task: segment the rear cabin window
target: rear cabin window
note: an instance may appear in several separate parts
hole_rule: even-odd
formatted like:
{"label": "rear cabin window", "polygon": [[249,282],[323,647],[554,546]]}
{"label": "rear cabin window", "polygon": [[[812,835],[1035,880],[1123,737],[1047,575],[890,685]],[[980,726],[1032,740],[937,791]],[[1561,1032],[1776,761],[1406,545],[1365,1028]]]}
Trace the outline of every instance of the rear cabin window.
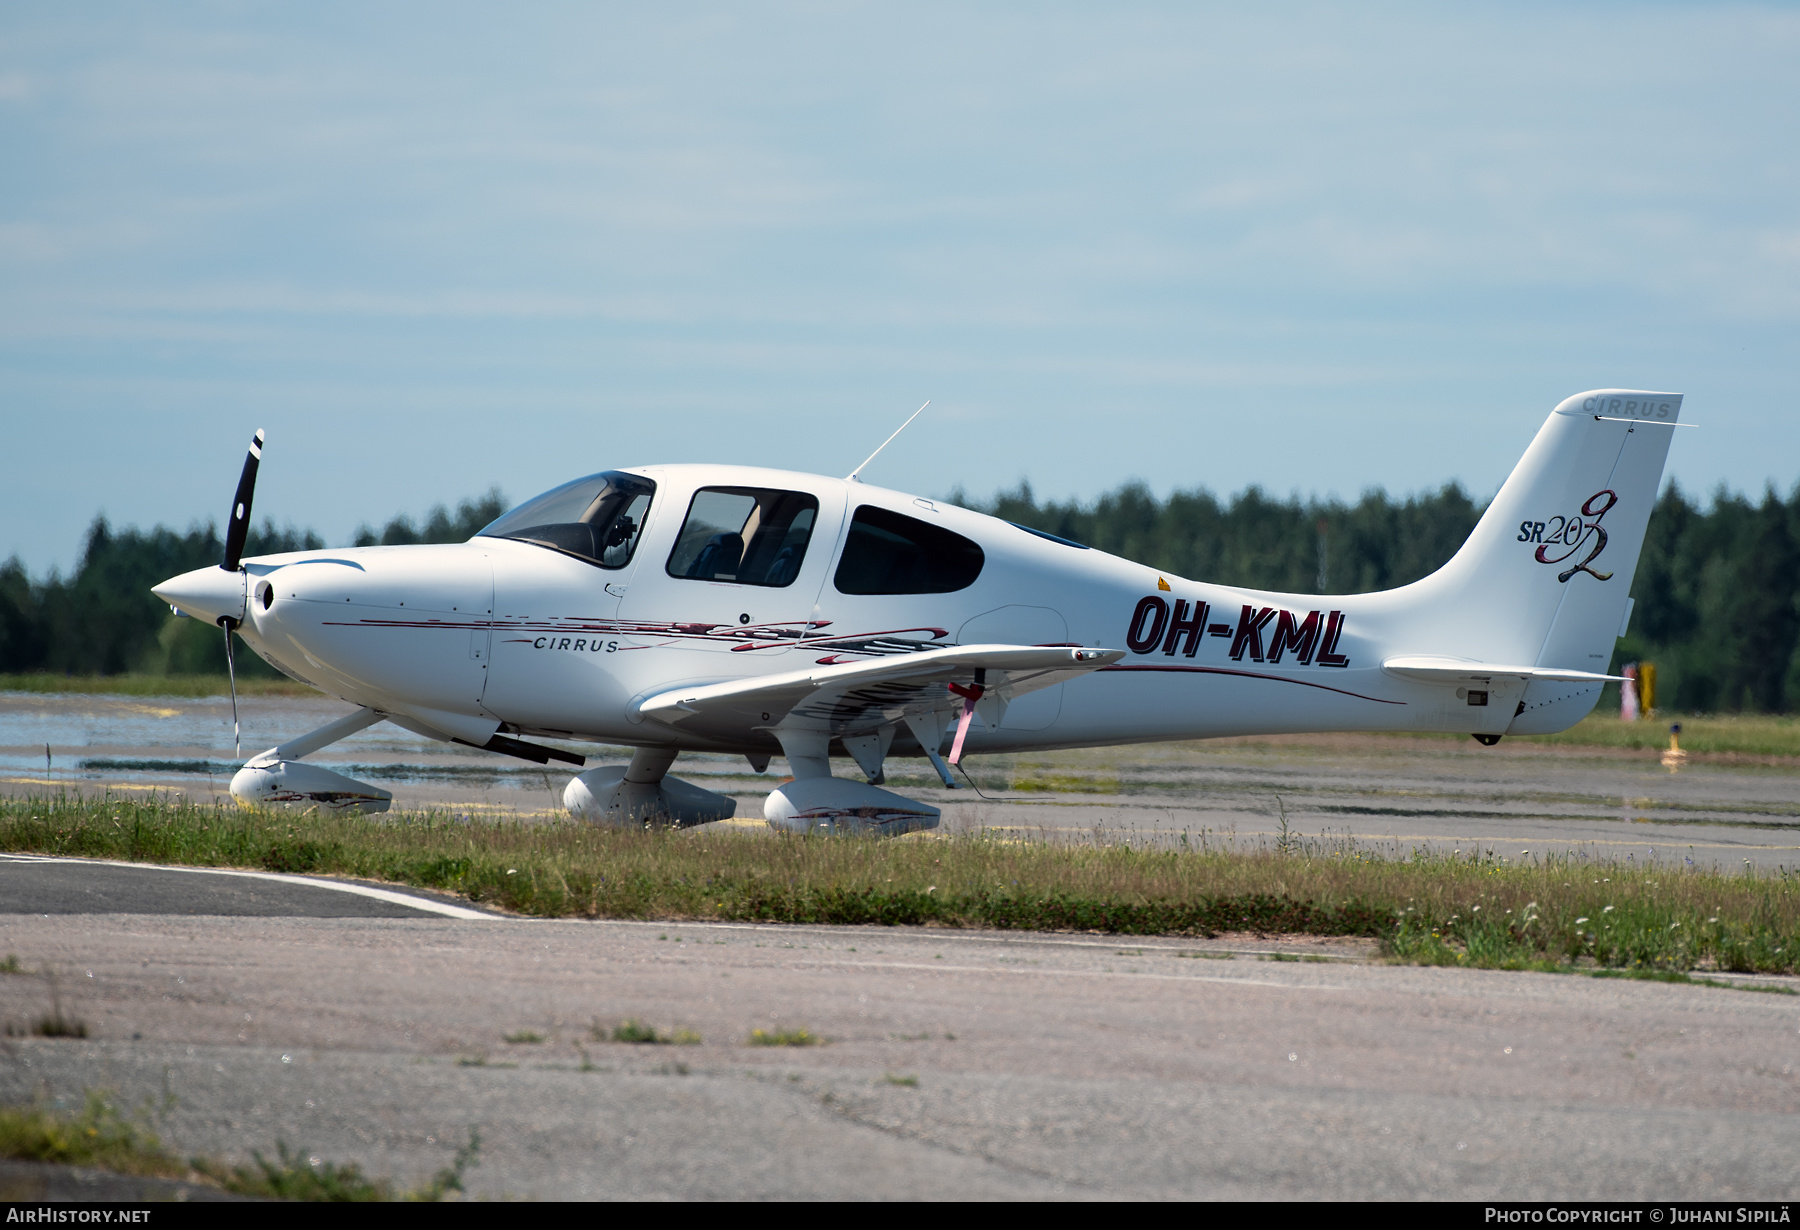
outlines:
{"label": "rear cabin window", "polygon": [[817,519],[818,500],[810,494],[790,491],[739,487],[702,488],[695,495],[665,570],[673,577],[769,587],[786,587],[796,579]]}
{"label": "rear cabin window", "polygon": [[974,583],[984,566],[984,554],[978,543],[925,521],[873,506],[861,506],[856,510],[833,582],[840,592],[853,595],[888,595],[945,593],[960,590]]}

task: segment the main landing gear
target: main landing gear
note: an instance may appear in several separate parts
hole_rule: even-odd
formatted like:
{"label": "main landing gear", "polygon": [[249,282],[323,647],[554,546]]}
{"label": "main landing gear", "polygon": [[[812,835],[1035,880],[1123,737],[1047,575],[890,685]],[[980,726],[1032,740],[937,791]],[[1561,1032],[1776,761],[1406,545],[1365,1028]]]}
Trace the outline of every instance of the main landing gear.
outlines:
{"label": "main landing gear", "polygon": [[[840,737],[869,780],[862,782],[832,776],[829,755],[832,736],[824,730],[774,729],[794,777],[776,787],[764,801],[764,818],[772,828],[795,833],[835,832],[895,835],[939,826],[940,810],[878,787],[884,779],[883,766],[897,727],[890,725],[874,731]],[[600,767],[573,778],[564,792],[564,804],[575,818],[622,827],[664,822],[686,827],[729,818],[735,813],[735,800],[667,775],[678,753],[673,748],[638,748],[628,767]],[[945,736],[944,722],[926,718],[908,724],[947,785],[953,785],[938,750]],[[758,773],[766,770],[770,757],[758,752],[747,757]]]}
{"label": "main landing gear", "polygon": [[[772,828],[796,833],[835,832],[895,835],[939,826],[940,810],[878,787],[895,727],[842,739],[869,780],[862,782],[832,776],[829,757],[830,735],[822,731],[776,730],[794,776],[768,794],[763,815]],[[564,804],[574,818],[623,828],[662,822],[685,828],[734,816],[737,801],[667,774],[678,754],[674,748],[638,748],[629,765],[600,767],[572,777],[563,793]],[[362,707],[332,723],[254,756],[232,777],[232,797],[246,805],[288,805],[342,812],[381,813],[390,809],[392,793],[306,762],[303,758],[385,719],[389,715]],[[942,722],[908,722],[947,786],[953,786],[938,750],[946,731]],[[768,766],[768,756],[759,754],[750,759],[759,772]]]}
{"label": "main landing gear", "polygon": [[564,791],[564,805],[573,816],[589,821],[623,827],[659,822],[686,827],[729,818],[735,814],[736,800],[666,775],[678,752],[671,748],[638,748],[628,767],[601,767],[575,776]]}
{"label": "main landing gear", "polygon": [[[763,808],[769,826],[788,832],[851,832],[893,835],[938,826],[939,810],[865,783],[830,775],[827,734],[777,732],[795,776],[771,792]],[[600,767],[572,778],[564,792],[564,804],[575,818],[624,828],[665,822],[685,828],[728,818],[735,814],[736,801],[667,774],[678,753],[670,748],[637,748],[629,766]],[[878,780],[889,738],[852,749],[870,777]]]}
{"label": "main landing gear", "polygon": [[940,810],[879,788],[875,783],[884,780],[883,762],[895,728],[888,726],[873,734],[844,738],[845,744],[870,780],[866,783],[831,776],[828,733],[802,730],[776,731],[795,778],[775,788],[764,803],[764,816],[772,828],[792,832],[850,832],[890,836],[939,826]]}

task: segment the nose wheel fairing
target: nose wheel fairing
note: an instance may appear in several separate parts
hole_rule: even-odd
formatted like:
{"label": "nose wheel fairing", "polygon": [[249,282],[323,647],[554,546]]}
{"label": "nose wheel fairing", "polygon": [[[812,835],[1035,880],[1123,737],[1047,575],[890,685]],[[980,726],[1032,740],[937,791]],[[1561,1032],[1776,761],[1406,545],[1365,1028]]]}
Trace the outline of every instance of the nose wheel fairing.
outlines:
{"label": "nose wheel fairing", "polygon": [[274,806],[282,805],[338,811],[355,811],[367,814],[388,811],[393,797],[390,792],[302,761],[304,757],[383,720],[383,714],[362,707],[325,726],[256,755],[234,775],[229,789],[234,799],[242,805]]}
{"label": "nose wheel fairing", "polygon": [[390,792],[317,766],[297,761],[246,764],[232,779],[230,790],[234,799],[244,805],[274,806],[287,805],[341,812],[381,813],[389,810],[393,796]]}

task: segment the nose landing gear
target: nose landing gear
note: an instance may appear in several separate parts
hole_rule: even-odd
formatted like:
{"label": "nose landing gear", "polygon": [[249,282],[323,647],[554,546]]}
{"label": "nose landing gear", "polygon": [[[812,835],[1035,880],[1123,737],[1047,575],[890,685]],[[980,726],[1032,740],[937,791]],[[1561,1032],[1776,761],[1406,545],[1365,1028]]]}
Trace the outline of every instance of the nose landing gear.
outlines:
{"label": "nose landing gear", "polygon": [[234,776],[229,788],[234,799],[245,805],[290,805],[335,811],[371,813],[386,812],[392,804],[392,793],[315,765],[301,763],[302,758],[382,720],[385,715],[365,707],[319,729],[277,746],[252,758]]}

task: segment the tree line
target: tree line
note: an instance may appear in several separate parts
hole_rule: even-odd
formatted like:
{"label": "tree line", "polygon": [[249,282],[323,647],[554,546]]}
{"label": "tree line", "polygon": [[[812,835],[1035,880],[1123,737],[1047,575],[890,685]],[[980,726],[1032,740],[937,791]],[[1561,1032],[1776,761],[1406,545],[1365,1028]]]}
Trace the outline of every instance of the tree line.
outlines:
{"label": "tree line", "polygon": [[[1278,499],[1253,486],[1225,500],[1203,490],[1179,491],[1162,500],[1142,484],[1128,483],[1092,501],[1040,501],[1024,483],[984,501],[953,492],[956,503],[1194,579],[1296,593],[1344,594],[1391,588],[1426,576],[1456,553],[1483,511],[1458,484],[1399,499],[1375,489],[1355,501]],[[1627,661],[1652,660],[1658,667],[1658,706],[1679,711],[1800,712],[1800,487],[1785,500],[1771,489],[1758,501],[1720,489],[1705,506],[1670,483],[1654,509],[1632,591],[1637,603],[1628,633],[1618,644],[1611,672]],[[223,548],[215,528],[115,530],[101,517],[91,527],[74,573],[33,580],[16,557],[0,567],[0,673],[223,673],[223,635],[199,621],[174,618],[148,586],[183,571],[219,562]],[[464,541],[507,508],[498,489],[450,508],[435,506],[420,523],[399,515],[380,529],[360,527],[353,546]],[[319,535],[266,521],[249,538],[246,555],[324,547]],[[272,673],[255,655],[241,654],[237,662],[249,675]]]}

